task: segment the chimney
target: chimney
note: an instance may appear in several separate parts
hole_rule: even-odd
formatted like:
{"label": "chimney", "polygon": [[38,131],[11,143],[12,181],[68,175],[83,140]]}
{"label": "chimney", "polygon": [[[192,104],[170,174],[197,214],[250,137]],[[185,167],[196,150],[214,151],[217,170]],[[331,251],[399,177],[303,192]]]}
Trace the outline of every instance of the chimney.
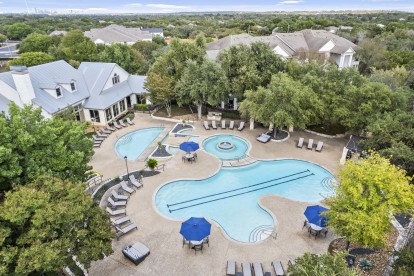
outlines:
{"label": "chimney", "polygon": [[32,104],[32,99],[34,99],[35,95],[29,73],[26,66],[11,66],[10,68],[11,72],[16,88],[17,91],[23,104],[28,105],[28,104]]}

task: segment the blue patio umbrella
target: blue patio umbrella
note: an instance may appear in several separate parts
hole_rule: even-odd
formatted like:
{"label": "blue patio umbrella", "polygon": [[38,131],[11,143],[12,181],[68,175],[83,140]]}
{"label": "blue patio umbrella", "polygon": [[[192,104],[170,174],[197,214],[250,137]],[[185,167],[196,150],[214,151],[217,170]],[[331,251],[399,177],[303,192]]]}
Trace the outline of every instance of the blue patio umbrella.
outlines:
{"label": "blue patio umbrella", "polygon": [[193,241],[200,241],[204,239],[206,237],[210,235],[211,225],[205,218],[200,218],[192,217],[186,221],[182,223],[181,227],[180,232],[186,240]]}
{"label": "blue patio umbrella", "polygon": [[317,225],[321,227],[325,227],[327,222],[327,218],[320,213],[322,213],[328,210],[328,209],[319,205],[315,205],[311,206],[308,206],[305,211],[304,214],[309,222],[310,223]]}
{"label": "blue patio umbrella", "polygon": [[187,152],[191,152],[195,151],[199,149],[199,144],[191,141],[189,142],[185,142],[180,144],[179,148],[184,151]]}

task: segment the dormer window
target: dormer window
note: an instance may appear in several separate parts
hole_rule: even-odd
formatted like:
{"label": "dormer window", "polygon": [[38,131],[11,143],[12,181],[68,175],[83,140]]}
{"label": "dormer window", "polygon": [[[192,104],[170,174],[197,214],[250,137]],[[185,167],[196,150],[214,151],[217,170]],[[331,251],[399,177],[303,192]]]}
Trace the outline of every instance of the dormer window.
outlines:
{"label": "dormer window", "polygon": [[71,90],[73,92],[77,90],[76,87],[76,85],[74,81],[73,80],[70,84]]}
{"label": "dormer window", "polygon": [[120,82],[120,76],[119,75],[115,73],[112,79],[113,84],[116,84]]}
{"label": "dormer window", "polygon": [[62,92],[60,87],[56,87],[56,90],[55,88],[57,98],[63,97],[62,96]]}

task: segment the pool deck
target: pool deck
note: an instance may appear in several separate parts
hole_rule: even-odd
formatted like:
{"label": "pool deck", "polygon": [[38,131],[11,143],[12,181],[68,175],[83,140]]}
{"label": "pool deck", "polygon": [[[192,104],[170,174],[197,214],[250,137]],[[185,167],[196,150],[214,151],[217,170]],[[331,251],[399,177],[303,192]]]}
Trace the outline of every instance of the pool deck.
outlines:
{"label": "pool deck", "polygon": [[[180,222],[167,219],[157,212],[153,204],[154,193],[161,185],[176,179],[202,179],[215,174],[221,167],[221,160],[199,149],[197,162],[191,164],[182,162],[180,153],[160,163],[165,163],[165,170],[156,176],[144,178],[144,186],[131,196],[127,205],[127,214],[133,223],[138,224],[138,230],[129,233],[113,243],[114,253],[103,260],[93,263],[89,275],[225,275],[226,260],[236,260],[238,272],[242,262],[262,262],[265,271],[271,271],[271,260],[281,260],[286,269],[288,260],[296,258],[305,252],[326,253],[329,244],[336,236],[330,232],[326,238],[320,236],[316,239],[309,237],[307,231],[302,229],[304,218],[303,213],[308,203],[294,201],[275,195],[268,195],[260,198],[260,204],[272,213],[276,220],[276,239],[271,237],[255,245],[238,243],[227,238],[212,220],[210,247],[204,247],[203,252],[195,252],[186,246],[182,248],[182,237],[179,233]],[[342,138],[324,138],[301,131],[292,132],[289,140],[280,143],[272,142],[265,144],[259,143],[256,138],[264,129],[249,130],[248,126],[241,132],[234,130],[205,130],[201,122],[196,122],[192,135],[200,135],[199,141],[210,135],[222,133],[234,134],[246,139],[253,145],[248,155],[255,159],[266,159],[264,160],[291,158],[313,162],[326,168],[334,174],[338,172],[339,162],[346,139]],[[95,171],[103,173],[105,179],[116,177],[126,173],[125,161],[115,153],[114,148],[117,139],[127,133],[137,129],[151,127],[165,127],[170,129],[176,124],[153,119],[147,114],[136,114],[135,125],[117,131],[104,141],[101,148],[97,149],[91,162]],[[152,254],[136,267],[120,253],[123,247],[138,241],[149,247]],[[323,141],[324,147],[321,153],[295,147],[299,137],[313,138],[315,143]],[[128,161],[129,171],[141,170],[146,164],[142,161]],[[153,144],[159,141],[158,137]]]}

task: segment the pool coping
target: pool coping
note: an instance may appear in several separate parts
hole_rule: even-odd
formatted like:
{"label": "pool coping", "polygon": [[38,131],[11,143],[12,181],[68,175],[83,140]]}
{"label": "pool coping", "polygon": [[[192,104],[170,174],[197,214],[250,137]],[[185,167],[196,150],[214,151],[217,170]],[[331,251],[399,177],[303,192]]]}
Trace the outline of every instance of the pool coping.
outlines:
{"label": "pool coping", "polygon": [[[155,189],[152,198],[152,204],[155,211],[157,213],[162,217],[168,219],[166,220],[181,222],[186,220],[175,219],[167,216],[160,212],[157,207],[155,202],[156,196],[160,189],[166,185],[173,182],[180,181],[200,181],[205,180],[211,178],[217,174],[221,169],[228,169],[230,170],[239,168],[241,167],[231,167],[229,168],[225,167],[221,164],[219,168],[213,173],[207,177],[201,179],[189,178],[180,178],[172,180],[167,181],[163,183]],[[220,229],[220,232],[226,239],[239,245],[245,245],[250,246],[257,245],[264,242],[273,237],[274,236],[270,235],[264,239],[253,243],[247,242],[243,242],[232,239],[218,222],[210,218],[205,218],[209,221],[212,221],[214,225]],[[269,214],[272,218],[274,222],[274,228],[271,234],[276,233],[275,240],[277,237],[277,232],[276,232],[278,225],[277,223],[278,221],[275,215],[267,208],[262,204],[262,199],[265,197],[274,195],[276,194],[267,194],[260,197],[257,202],[259,207]],[[279,158],[275,159],[256,159],[257,161],[268,162],[274,161],[293,160],[305,162],[318,166],[322,168],[328,172],[336,179],[335,175],[323,166],[313,162],[305,160],[292,158]],[[321,201],[316,201],[311,202],[294,200],[280,195],[275,195],[294,202],[302,203],[317,204],[321,203]],[[220,160],[222,160],[216,156],[202,149],[207,153],[215,157]],[[255,163],[247,165],[253,165],[257,163]]]}

